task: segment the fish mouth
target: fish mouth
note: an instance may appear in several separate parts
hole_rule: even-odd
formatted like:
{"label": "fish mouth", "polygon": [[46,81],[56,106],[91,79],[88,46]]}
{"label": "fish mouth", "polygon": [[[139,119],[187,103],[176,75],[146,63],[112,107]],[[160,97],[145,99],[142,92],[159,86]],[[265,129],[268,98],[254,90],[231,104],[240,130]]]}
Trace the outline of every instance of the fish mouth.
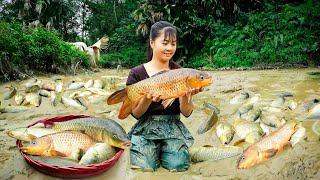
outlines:
{"label": "fish mouth", "polygon": [[25,153],[28,153],[30,149],[27,147],[20,147],[20,150]]}
{"label": "fish mouth", "polygon": [[209,85],[213,83],[213,80],[210,76],[209,78],[202,80],[202,84],[205,85]]}
{"label": "fish mouth", "polygon": [[6,134],[11,137],[14,137],[13,133],[9,131],[7,131]]}
{"label": "fish mouth", "polygon": [[126,143],[125,141],[121,147],[123,149],[125,149],[131,147],[131,143],[132,145],[131,141],[127,141]]}

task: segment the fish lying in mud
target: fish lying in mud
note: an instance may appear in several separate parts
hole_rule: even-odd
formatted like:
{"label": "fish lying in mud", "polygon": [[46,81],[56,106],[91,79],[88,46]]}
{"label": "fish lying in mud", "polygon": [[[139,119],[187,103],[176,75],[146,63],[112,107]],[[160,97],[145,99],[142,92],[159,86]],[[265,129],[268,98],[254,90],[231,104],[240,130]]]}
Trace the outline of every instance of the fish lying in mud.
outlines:
{"label": "fish lying in mud", "polygon": [[97,118],[80,118],[78,119],[74,119],[69,121],[61,122],[57,122],[52,125],[53,129],[58,131],[69,130],[80,131],[88,135],[93,138],[97,141],[100,141],[108,144],[112,146],[121,148],[125,148],[131,145],[131,143],[127,136],[126,132],[124,130],[118,123],[113,120],[109,119]]}
{"label": "fish lying in mud", "polygon": [[79,162],[80,165],[85,165],[99,163],[111,158],[112,157],[114,156],[116,152],[114,148],[109,145],[105,143],[98,143],[88,149],[82,157]]}
{"label": "fish lying in mud", "polygon": [[318,135],[320,136],[320,125],[319,121],[318,121],[314,122],[314,124],[312,126],[312,131]]}
{"label": "fish lying in mud", "polygon": [[253,108],[253,109],[248,112],[248,113],[241,115],[241,118],[246,120],[249,121],[253,122],[257,120],[260,116],[262,111],[260,110],[262,109],[257,108]]}
{"label": "fish lying in mud", "polygon": [[234,122],[233,126],[236,133],[240,138],[240,139],[244,139],[245,141],[249,143],[253,143],[263,135],[263,131],[259,125],[259,124],[252,122],[236,119]]}
{"label": "fish lying in mud", "polygon": [[286,123],[286,120],[284,118],[276,116],[273,112],[273,114],[269,113],[267,114],[263,113],[260,117],[260,120],[265,124],[272,127],[276,127],[276,128],[281,126]]}
{"label": "fish lying in mud", "polygon": [[3,113],[17,113],[26,111],[32,108],[24,106],[9,106],[11,105],[4,107],[0,108],[0,112]]}
{"label": "fish lying in mud", "polygon": [[225,122],[226,123],[221,123],[217,125],[216,130],[216,134],[219,139],[221,143],[226,145],[230,143],[232,140],[235,132],[234,131],[231,125]]}
{"label": "fish lying in mud", "polygon": [[74,90],[79,89],[83,87],[84,87],[85,83],[81,82],[76,82],[74,81],[72,82],[68,85],[66,89],[69,90]]}
{"label": "fish lying in mud", "polygon": [[33,105],[37,107],[39,107],[41,103],[41,96],[37,93],[28,93],[25,95],[25,99],[23,104],[26,105],[28,104]]}
{"label": "fish lying in mud", "polygon": [[296,102],[293,100],[289,100],[288,103],[288,108],[293,111],[294,110],[296,109],[298,105],[297,102]]}
{"label": "fish lying in mud", "polygon": [[25,96],[19,93],[17,94],[16,94],[14,99],[17,105],[21,105],[25,98]]}
{"label": "fish lying in mud", "polygon": [[300,126],[301,127],[297,126],[297,130],[296,131],[291,137],[290,142],[292,146],[296,146],[294,145],[297,144],[300,140],[304,138],[306,134],[306,129],[304,127]]}
{"label": "fish lying in mud", "polygon": [[239,106],[238,112],[240,116],[241,116],[247,113],[252,109],[253,109],[253,104],[249,103],[245,103],[247,104],[243,104],[240,108]]}
{"label": "fish lying in mud", "polygon": [[215,147],[208,145],[200,147],[193,147],[189,148],[189,152],[191,157],[191,161],[196,163],[197,162],[207,161],[211,160],[212,161],[224,159],[231,157],[236,156],[242,153],[243,151],[242,147],[232,146]]}
{"label": "fish lying in mud", "polygon": [[246,169],[261,163],[282,152],[286,145],[288,145],[291,137],[295,132],[297,123],[293,122],[288,122],[276,131],[262,138],[261,140],[250,146],[245,150],[240,159],[237,166],[240,169]]}
{"label": "fish lying in mud", "polygon": [[49,156],[57,156],[77,160],[81,157],[83,151],[86,151],[97,142],[87,135],[80,132],[74,131],[63,131],[65,132],[60,132],[40,137],[35,139],[31,141],[29,145],[19,148],[25,153],[30,155]]}
{"label": "fish lying in mud", "polygon": [[103,81],[99,79],[95,80],[93,82],[93,88],[95,88],[102,89],[103,87]]}
{"label": "fish lying in mud", "polygon": [[38,79],[33,79],[29,80],[27,83],[26,81],[25,87],[28,88],[29,88],[35,85],[40,86],[42,83],[42,81]]}
{"label": "fish lying in mud", "polygon": [[310,111],[308,112],[307,119],[320,119],[320,104],[315,105],[311,110],[310,108]]}
{"label": "fish lying in mud", "polygon": [[7,131],[7,135],[16,139],[18,139],[24,141],[29,141],[29,142],[37,138],[39,138],[46,135],[55,133],[58,132],[54,130],[49,128],[35,127],[28,127],[30,128],[20,127],[22,128],[17,128]]}
{"label": "fish lying in mud", "polygon": [[[218,120],[218,113],[220,112],[217,107],[213,108],[210,118],[208,119],[203,120],[199,126],[197,132],[198,134],[202,134],[208,131],[209,130],[215,125]],[[211,106],[213,106],[212,104]]]}
{"label": "fish lying in mud", "polygon": [[166,108],[173,103],[174,99],[180,96],[187,95],[190,100],[191,96],[190,90],[193,88],[200,88],[208,86],[212,83],[212,77],[206,73],[194,69],[184,68],[179,69],[171,70],[159,74],[138,82],[134,84],[130,85],[123,89],[115,92],[108,97],[107,102],[108,105],[116,104],[122,102],[123,102],[118,115],[118,119],[124,119],[132,112],[132,108],[135,107],[140,100],[143,96],[149,93],[157,93],[163,101],[162,100],[162,105]]}
{"label": "fish lying in mud", "polygon": [[241,93],[235,96],[230,100],[230,104],[238,104],[243,102],[247,99],[249,98],[249,94],[246,92],[241,92]]}
{"label": "fish lying in mud", "polygon": [[85,109],[87,108],[83,106],[76,100],[62,96],[61,99],[62,103],[67,107],[72,107],[81,109]]}
{"label": "fish lying in mud", "polygon": [[8,100],[9,99],[15,95],[17,91],[15,87],[11,86],[6,88],[10,89],[9,90],[3,93],[3,98],[4,100]]}
{"label": "fish lying in mud", "polygon": [[272,101],[270,106],[273,107],[278,108],[282,107],[285,102],[285,98],[283,97],[278,97],[276,100]]}

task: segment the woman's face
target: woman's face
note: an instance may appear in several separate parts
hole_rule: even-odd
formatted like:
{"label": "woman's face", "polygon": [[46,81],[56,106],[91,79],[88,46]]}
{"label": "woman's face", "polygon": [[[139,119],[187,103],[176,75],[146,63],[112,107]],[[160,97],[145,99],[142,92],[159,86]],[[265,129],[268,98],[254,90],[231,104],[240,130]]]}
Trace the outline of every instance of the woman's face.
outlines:
{"label": "woman's face", "polygon": [[153,58],[154,58],[161,61],[169,61],[173,56],[176,50],[176,37],[172,36],[170,37],[172,38],[166,37],[166,39],[163,30],[158,37],[154,40],[152,40],[150,41],[150,45],[153,50]]}

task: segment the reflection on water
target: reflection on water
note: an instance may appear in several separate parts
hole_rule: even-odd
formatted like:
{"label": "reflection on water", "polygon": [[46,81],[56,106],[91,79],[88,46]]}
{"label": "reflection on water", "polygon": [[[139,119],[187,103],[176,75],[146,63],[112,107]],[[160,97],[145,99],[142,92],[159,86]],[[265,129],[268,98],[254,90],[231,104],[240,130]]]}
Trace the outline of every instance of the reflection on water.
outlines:
{"label": "reflection on water", "polygon": [[[246,71],[210,71],[214,78],[214,83],[202,93],[194,96],[193,100],[195,108],[192,115],[188,118],[182,117],[182,120],[195,138],[195,146],[200,146],[208,144],[215,145],[221,145],[215,133],[215,125],[210,131],[198,136],[197,131],[200,122],[209,117],[208,113],[203,110],[203,103],[208,102],[220,108],[219,121],[227,121],[232,124],[241,104],[230,104],[230,100],[241,92],[248,92],[250,97],[259,96],[259,100],[254,106],[264,109],[269,108],[272,101],[276,99],[279,93],[292,93],[294,97],[285,97],[285,103],[272,113],[279,113],[287,120],[294,120],[301,121],[303,126],[307,129],[305,138],[294,148],[290,148],[280,155],[252,169],[246,170],[236,170],[237,157],[216,161],[193,164],[187,172],[171,173],[162,168],[153,173],[130,170],[128,164],[128,153],[121,157],[118,163],[109,171],[92,179],[110,178],[115,179],[162,179],[166,178],[173,179],[200,179],[213,177],[246,179],[253,176],[258,177],[296,177],[313,178],[320,175],[315,169],[320,169],[320,149],[319,136],[312,131],[312,125],[316,120],[305,120],[307,112],[303,106],[306,102],[316,98],[320,99],[320,69],[292,69],[288,70]],[[31,106],[30,110],[18,113],[0,113],[0,131],[4,132],[8,129],[25,126],[41,118],[69,114],[87,114],[95,116],[117,119],[117,111],[120,104],[109,106],[104,102],[107,96],[94,94],[87,97],[88,109],[80,109],[66,106],[60,103],[56,106],[51,105],[50,98],[42,97],[40,107]],[[17,178],[55,179],[54,178],[43,175],[28,166],[20,156],[15,156],[18,152],[14,140],[1,133],[0,148],[0,175],[5,179],[12,177]],[[82,74],[75,76],[49,75],[35,78],[48,82],[53,82],[60,78],[65,88],[73,81],[86,83],[90,79],[94,80],[101,79],[104,83],[103,90],[109,94],[122,87],[129,70],[120,72],[104,69],[99,72]],[[3,94],[9,90],[5,87],[12,85],[17,88],[18,93],[25,93],[25,85],[29,80],[5,83],[0,86],[0,93]],[[124,120],[117,120],[123,126],[127,133],[136,121],[131,116]],[[15,105],[14,97],[8,100],[1,99],[1,106]],[[85,92],[84,87],[82,89],[63,91],[63,95],[67,97],[76,92]],[[290,110],[287,103],[293,101],[298,104],[296,110]],[[298,168],[294,166],[296,161],[301,163]],[[231,144],[240,139],[235,137]],[[298,169],[301,165],[305,169]],[[115,76],[120,78],[110,78]],[[301,161],[296,158],[300,157]],[[285,168],[291,166],[293,168]]]}

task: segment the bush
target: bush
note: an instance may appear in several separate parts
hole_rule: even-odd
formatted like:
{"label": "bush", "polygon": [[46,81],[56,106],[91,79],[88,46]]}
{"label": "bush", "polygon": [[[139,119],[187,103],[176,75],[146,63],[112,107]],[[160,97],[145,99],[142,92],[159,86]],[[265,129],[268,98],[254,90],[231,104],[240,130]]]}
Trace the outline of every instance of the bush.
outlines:
{"label": "bush", "polygon": [[297,5],[291,4],[287,4],[276,7],[270,4],[266,5],[265,10],[261,12],[249,13],[247,22],[238,23],[234,26],[218,23],[214,23],[215,30],[214,34],[206,40],[205,46],[198,55],[190,60],[189,66],[194,66],[199,67],[206,64],[210,67],[249,67],[260,64],[274,64],[278,63],[299,64],[306,64],[308,59],[308,53],[316,51],[317,45],[320,41],[320,21],[318,17],[320,10],[320,3],[310,1]]}
{"label": "bush", "polygon": [[[14,23],[0,22],[0,40],[1,56],[0,54],[1,64],[5,61],[18,69],[22,72],[26,72],[28,70],[40,72],[53,72],[60,68],[61,69],[65,69],[70,66],[70,65],[79,61],[82,61],[84,66],[88,66],[89,63],[88,56],[84,53],[80,51],[73,46],[61,40],[56,33],[50,32],[42,28],[30,29],[24,29],[22,25],[18,23]],[[12,72],[9,70],[1,70],[1,75],[8,77],[8,76],[12,77],[12,75],[5,74]]]}
{"label": "bush", "polygon": [[146,59],[146,55],[144,52],[147,50],[136,47],[127,47],[122,49],[118,52],[111,52],[106,54],[102,54],[100,60],[100,64],[104,67],[115,68],[119,63],[121,66],[128,67],[132,67],[136,66],[145,62],[147,58]]}

